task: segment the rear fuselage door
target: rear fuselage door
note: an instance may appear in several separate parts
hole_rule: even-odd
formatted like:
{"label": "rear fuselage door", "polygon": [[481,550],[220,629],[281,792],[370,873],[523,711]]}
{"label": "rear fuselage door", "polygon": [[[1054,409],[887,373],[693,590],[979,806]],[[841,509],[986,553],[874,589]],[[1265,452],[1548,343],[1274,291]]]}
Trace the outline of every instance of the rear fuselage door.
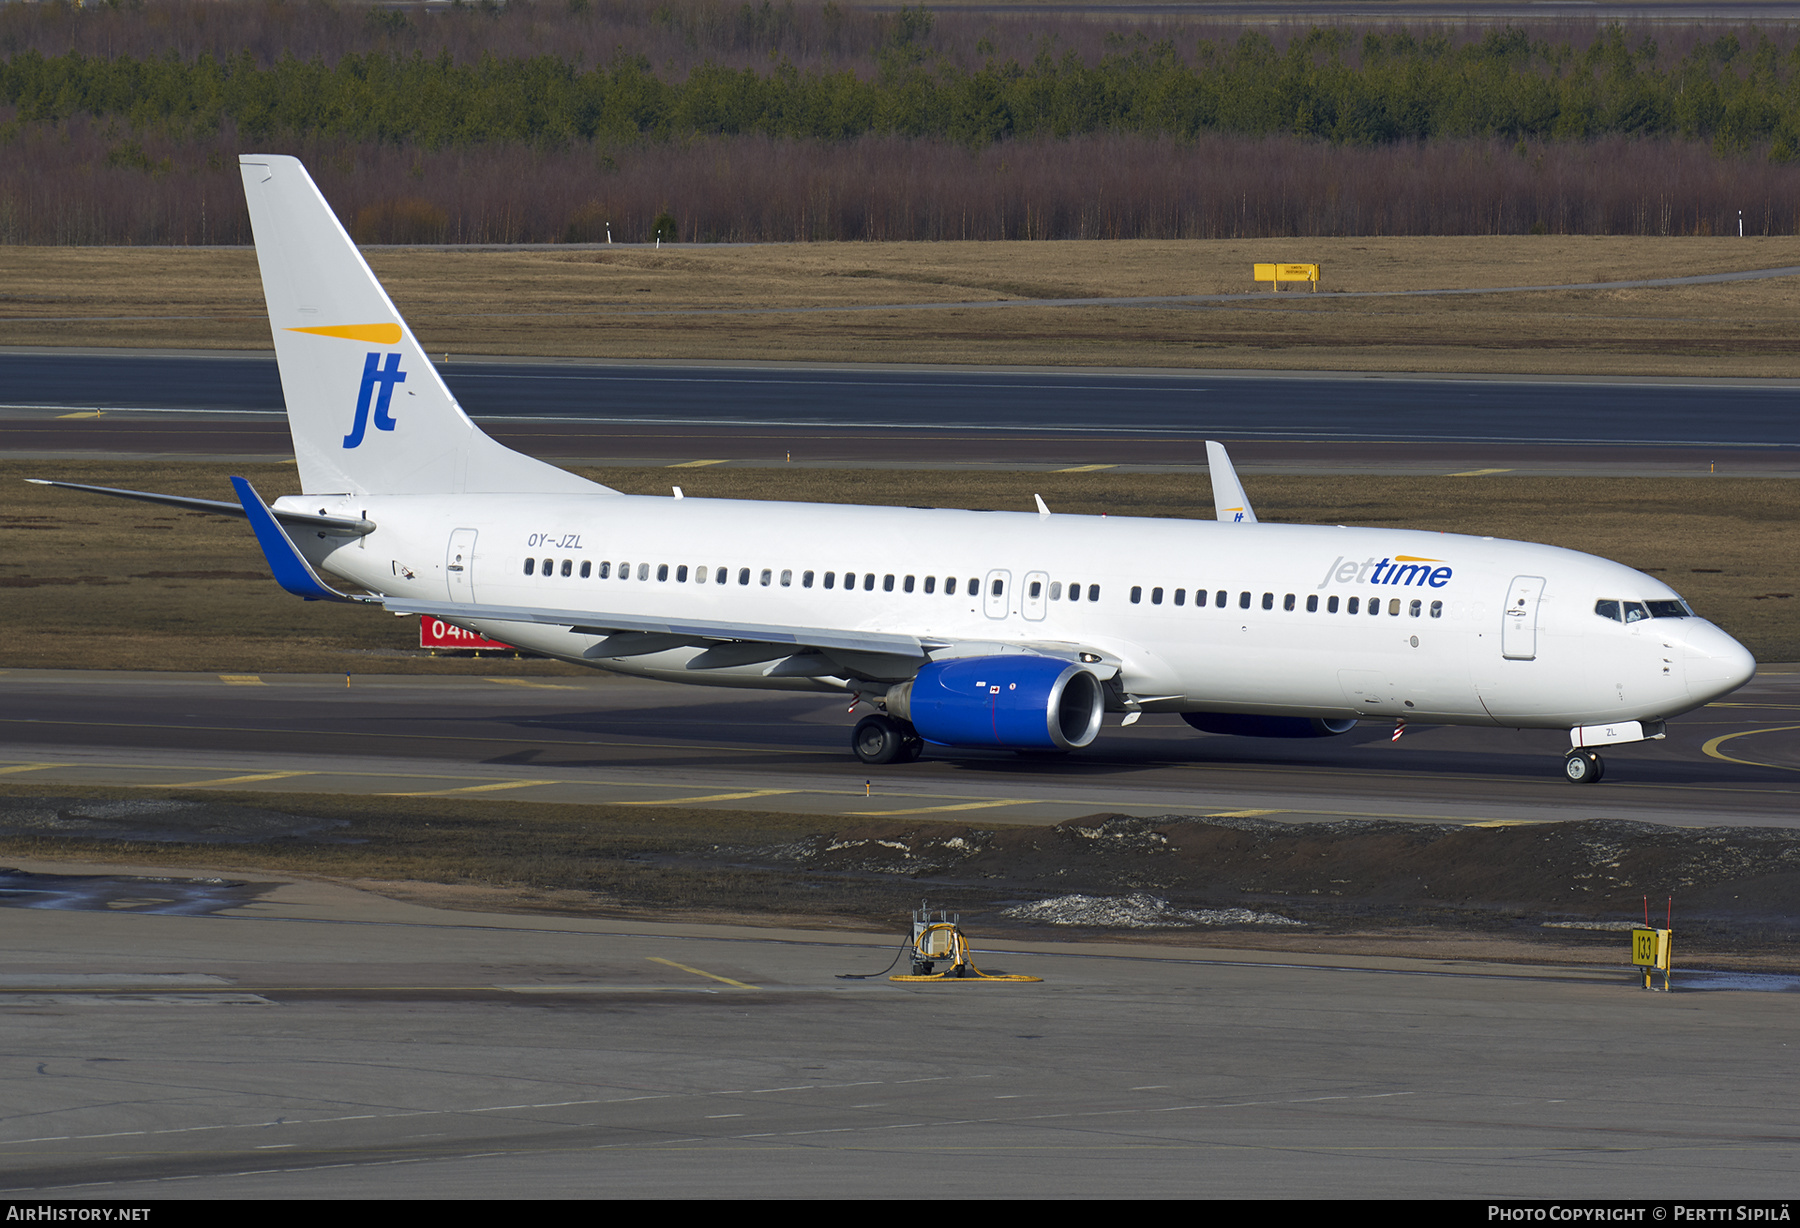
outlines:
{"label": "rear fuselage door", "polygon": [[993,570],[988,573],[984,581],[983,592],[985,613],[989,618],[1000,619],[1007,617],[1010,606],[1010,570]]}
{"label": "rear fuselage door", "polygon": [[1518,576],[1511,583],[1502,617],[1502,655],[1506,660],[1535,660],[1538,608],[1545,584],[1544,577]]}
{"label": "rear fuselage door", "polygon": [[473,550],[477,535],[477,530],[464,528],[453,531],[447,548],[446,567],[448,598],[453,601],[470,602],[474,601],[472,578]]}

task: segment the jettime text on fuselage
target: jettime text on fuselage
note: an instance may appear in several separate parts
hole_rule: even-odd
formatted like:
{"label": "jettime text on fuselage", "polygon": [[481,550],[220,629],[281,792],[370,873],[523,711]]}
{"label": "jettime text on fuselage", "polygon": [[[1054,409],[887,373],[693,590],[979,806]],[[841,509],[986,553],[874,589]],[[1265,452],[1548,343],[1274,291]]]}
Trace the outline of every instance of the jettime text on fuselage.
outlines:
{"label": "jettime text on fuselage", "polygon": [[1370,558],[1361,563],[1345,560],[1341,555],[1328,567],[1317,589],[1322,590],[1333,584],[1355,584],[1388,585],[1443,588],[1453,576],[1453,569],[1436,559],[1399,555],[1392,558]]}

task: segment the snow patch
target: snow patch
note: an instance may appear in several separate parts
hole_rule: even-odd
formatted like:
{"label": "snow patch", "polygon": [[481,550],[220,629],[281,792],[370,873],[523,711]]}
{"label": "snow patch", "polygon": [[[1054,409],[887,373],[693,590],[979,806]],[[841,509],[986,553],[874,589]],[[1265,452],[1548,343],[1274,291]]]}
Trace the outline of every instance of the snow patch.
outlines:
{"label": "snow patch", "polygon": [[1646,927],[1642,923],[1631,921],[1548,921],[1540,923],[1542,928],[1558,928],[1597,931],[1632,931]]}
{"label": "snow patch", "polygon": [[1275,914],[1256,912],[1242,908],[1185,910],[1172,907],[1166,899],[1141,892],[1121,897],[1099,897],[1081,894],[1070,894],[1004,910],[1002,915],[1014,919],[1048,924],[1113,928],[1150,928],[1253,924],[1257,925],[1300,926],[1306,923]]}

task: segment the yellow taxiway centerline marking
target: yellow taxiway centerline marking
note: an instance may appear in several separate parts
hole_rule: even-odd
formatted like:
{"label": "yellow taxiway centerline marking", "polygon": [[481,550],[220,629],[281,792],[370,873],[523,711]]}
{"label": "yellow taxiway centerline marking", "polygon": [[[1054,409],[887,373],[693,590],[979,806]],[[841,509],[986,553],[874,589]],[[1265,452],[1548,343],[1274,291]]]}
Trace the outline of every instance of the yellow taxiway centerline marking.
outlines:
{"label": "yellow taxiway centerline marking", "polygon": [[537,689],[579,689],[571,685],[563,684],[551,684],[527,679],[517,678],[485,677],[484,681],[498,684],[518,686]]}
{"label": "yellow taxiway centerline marking", "polygon": [[1117,464],[1087,464],[1054,470],[1051,472],[1060,473],[1078,473],[1091,472],[1116,468]]}
{"label": "yellow taxiway centerline marking", "polygon": [[1561,820],[1493,820],[1452,814],[1343,811],[1307,807],[1290,809],[1288,813],[1312,815],[1334,818],[1355,818],[1409,822],[1444,822],[1473,827],[1496,822],[1556,822]]}
{"label": "yellow taxiway centerline marking", "polygon": [[[1360,818],[1415,822],[1445,822],[1471,826],[1492,820],[1482,816],[1436,812],[1346,811],[1314,806],[1290,806],[1260,813],[1285,813],[1337,818]],[[1066,806],[1089,805],[1078,800],[1067,801],[1050,798],[982,802],[904,810],[841,813],[854,817],[874,817],[1023,804]],[[115,762],[84,764],[62,762],[25,764],[0,769],[0,773],[72,768],[117,771],[172,771],[170,764]],[[326,779],[341,777],[390,781],[445,779],[444,775],[425,772],[370,772],[345,768],[335,772],[314,771],[270,774],[273,780],[287,776],[309,775]],[[570,785],[588,789],[609,788],[626,789],[679,787],[649,784],[641,780],[591,779],[558,779],[535,783]],[[767,790],[770,795],[789,793],[826,797],[843,797],[839,789]],[[448,736],[386,734],[377,732],[367,736],[429,742],[451,740]],[[98,722],[102,728],[143,728],[148,726],[130,722]],[[692,745],[642,743],[643,748],[692,750]],[[373,795],[402,796],[428,796],[446,791],[443,787],[417,794],[385,793]],[[115,787],[159,788],[176,786],[132,782]],[[511,738],[474,738],[479,743],[513,744]],[[1708,750],[1713,757],[1758,766],[1781,767],[1735,760]],[[1259,811],[1241,811],[1199,816],[1256,815]],[[205,733],[226,727],[198,726],[189,727]],[[52,721],[43,723],[59,725],[91,724],[86,722]],[[816,756],[836,755],[829,751],[801,751]],[[1735,735],[1726,735],[1707,744],[1710,748]],[[1742,733],[1779,731],[1773,728],[1766,730],[1747,730]],[[708,749],[736,750],[741,748],[719,746]],[[1202,765],[1183,765],[1198,771]]]}
{"label": "yellow taxiway centerline marking", "polygon": [[1509,472],[1514,470],[1503,468],[1486,468],[1456,473],[1448,475],[1457,477],[1470,476],[1481,476]]}
{"label": "yellow taxiway centerline marking", "polygon": [[58,420],[99,418],[104,415],[102,410],[86,410],[57,415]]}
{"label": "yellow taxiway centerline marking", "polygon": [[[585,788],[650,789],[681,787],[607,778],[584,780],[570,778],[499,782],[463,787],[444,787],[418,792],[384,792],[374,796],[437,796],[464,792],[503,789],[531,785],[567,785]],[[236,782],[304,775],[367,778],[398,781],[409,779],[445,779],[444,775],[429,773],[362,772],[347,768],[337,772],[299,771],[270,773],[267,777],[249,776],[228,779]],[[0,774],[61,768],[84,767],[115,771],[171,770],[167,765],[117,762],[90,764],[57,762],[23,764],[0,767]],[[838,790],[802,790],[770,789],[675,800],[671,802],[647,801],[616,804],[666,805],[709,800],[729,800],[790,794],[817,794],[823,796],[842,796]],[[117,787],[179,787],[174,785],[134,782]]]}
{"label": "yellow taxiway centerline marking", "polygon": [[668,468],[696,468],[728,463],[726,459],[703,459],[669,465]]}
{"label": "yellow taxiway centerline marking", "polygon": [[619,805],[653,806],[694,804],[708,802],[750,799],[794,793],[800,790],[785,790],[770,789],[661,800],[644,800],[624,801],[613,803]]}
{"label": "yellow taxiway centerline marking", "polygon": [[681,963],[660,957],[646,957],[652,962],[656,962],[699,976],[714,980],[732,986],[747,989],[756,989],[757,987],[746,983],[700,970]]}
{"label": "yellow taxiway centerline marking", "polygon": [[259,675],[251,674],[218,674],[220,681],[228,685],[266,685]]}
{"label": "yellow taxiway centerline marking", "polygon": [[160,782],[135,785],[126,787],[177,788],[258,782],[318,774],[310,771],[287,770],[264,773],[212,779],[177,782]]}
{"label": "yellow taxiway centerline marking", "polygon": [[1800,767],[1791,766],[1739,759],[1724,753],[1718,749],[1721,744],[1729,740],[1753,734],[1800,730],[1800,726],[1786,726],[1753,729],[1725,735],[1712,739],[1703,744],[1702,750],[1704,754],[1721,760],[1748,766],[1759,766],[1791,771],[1800,771]]}
{"label": "yellow taxiway centerline marking", "polygon": [[518,780],[415,792],[394,792],[381,794],[381,796],[412,797],[447,796],[458,794],[487,792],[562,783],[568,783],[554,780]]}
{"label": "yellow taxiway centerline marking", "polygon": [[1287,814],[1310,815],[1334,818],[1355,818],[1409,822],[1445,822],[1468,826],[1491,824],[1556,822],[1560,820],[1525,820],[1487,819],[1463,815],[1422,812],[1356,811],[1331,810],[1310,806],[1294,806],[1274,810],[1249,810],[1208,814],[1199,816],[1203,818],[1232,817],[1252,817],[1265,814]]}
{"label": "yellow taxiway centerline marking", "polygon": [[847,812],[854,817],[882,817],[960,811],[1018,805],[1034,804],[1038,799],[1005,799],[915,808],[879,811]]}

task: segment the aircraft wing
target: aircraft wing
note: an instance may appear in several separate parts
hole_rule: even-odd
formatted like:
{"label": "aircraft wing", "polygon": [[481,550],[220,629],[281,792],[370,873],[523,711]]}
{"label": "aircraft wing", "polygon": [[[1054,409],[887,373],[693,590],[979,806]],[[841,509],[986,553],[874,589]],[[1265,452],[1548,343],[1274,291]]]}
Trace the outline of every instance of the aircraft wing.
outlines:
{"label": "aircraft wing", "polygon": [[460,624],[520,623],[566,627],[576,634],[605,637],[584,654],[596,660],[643,655],[683,647],[703,649],[684,668],[695,671],[770,663],[764,677],[834,676],[884,682],[904,681],[933,659],[1009,653],[1053,657],[1086,665],[1105,677],[1116,676],[1121,663],[1115,654],[1079,644],[1044,641],[967,641],[893,633],[795,625],[774,625],[628,615],[609,612],[416,600],[385,595],[379,598],[384,608],[397,615],[418,614]]}
{"label": "aircraft wing", "polygon": [[1256,524],[1257,519],[1225,447],[1217,441],[1207,440],[1206,445],[1210,478],[1214,496],[1216,517],[1219,521],[1229,523]]}
{"label": "aircraft wing", "polygon": [[[818,649],[901,656],[924,662],[930,646],[943,647],[943,643],[908,635],[809,627],[754,624],[707,620],[659,618],[606,612],[449,602],[416,601],[398,597],[384,597],[383,607],[396,614],[418,614],[460,622],[508,622],[566,626],[576,633],[607,636],[648,635],[658,639],[620,642],[618,648],[639,651],[658,642],[651,652],[685,643],[697,645],[728,641],[782,646],[794,652]],[[637,655],[637,651],[623,651],[617,655]]]}

